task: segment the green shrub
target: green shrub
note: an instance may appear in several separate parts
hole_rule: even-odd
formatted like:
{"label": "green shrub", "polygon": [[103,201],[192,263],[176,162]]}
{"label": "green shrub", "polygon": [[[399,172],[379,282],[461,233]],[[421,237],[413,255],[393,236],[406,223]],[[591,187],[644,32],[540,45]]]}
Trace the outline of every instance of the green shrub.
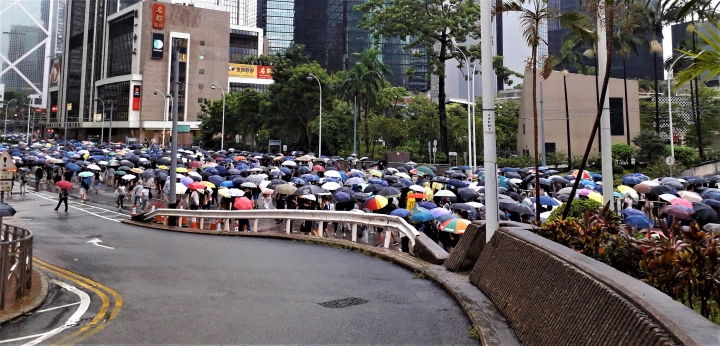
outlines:
{"label": "green shrub", "polygon": [[[578,219],[582,218],[586,211],[597,212],[602,205],[598,202],[590,199],[581,199],[575,198],[570,206],[570,210],[568,214],[568,219],[573,218]],[[561,216],[566,203],[563,203],[552,211],[547,221],[550,222],[559,219]]]}
{"label": "green shrub", "polygon": [[633,157],[634,151],[633,147],[627,144],[623,143],[617,143],[612,145],[612,156],[613,160],[622,162],[624,164],[629,164]]}
{"label": "green shrub", "polygon": [[[674,156],[677,162],[684,164],[685,166],[689,166],[698,161],[698,157],[694,149],[689,147],[683,146],[674,146]],[[668,145],[665,152],[666,156],[670,156],[670,149]]]}
{"label": "green shrub", "polygon": [[623,166],[619,165],[614,165],[612,168],[613,174],[616,175],[614,174],[622,175],[624,173],[624,169]]}
{"label": "green shrub", "polygon": [[534,157],[530,156],[519,156],[515,157],[504,158],[500,157],[498,159],[498,167],[519,167],[521,168],[526,167],[530,167],[534,166]]}

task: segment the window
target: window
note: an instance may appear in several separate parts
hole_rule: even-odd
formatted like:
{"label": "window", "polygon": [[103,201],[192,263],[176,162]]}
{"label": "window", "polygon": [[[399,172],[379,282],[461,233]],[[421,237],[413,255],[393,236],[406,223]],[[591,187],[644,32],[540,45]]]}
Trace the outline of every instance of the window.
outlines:
{"label": "window", "polygon": [[624,115],[623,98],[609,98],[610,112],[610,116],[611,136],[620,136],[625,135],[624,120]]}
{"label": "window", "polygon": [[204,69],[199,69],[199,74],[204,74]]}
{"label": "window", "polygon": [[109,26],[109,44],[107,58],[107,70],[108,77],[126,75],[132,73],[132,57],[133,35],[134,21],[130,15],[125,17],[111,22]]}
{"label": "window", "polygon": [[200,55],[199,58],[199,60],[204,60],[205,58],[205,56],[204,55]]}
{"label": "window", "polygon": [[545,153],[547,154],[556,152],[556,143],[552,143],[546,142],[545,145]]}
{"label": "window", "polygon": [[198,103],[201,104],[204,102],[204,98],[198,98]]}
{"label": "window", "polygon": [[203,83],[199,83],[198,85],[198,89],[203,89],[204,88],[204,84]]}
{"label": "window", "polygon": [[205,46],[205,41],[203,40],[200,41],[200,46]]}
{"label": "window", "polygon": [[526,134],[526,125],[527,124],[523,123],[523,134]]}

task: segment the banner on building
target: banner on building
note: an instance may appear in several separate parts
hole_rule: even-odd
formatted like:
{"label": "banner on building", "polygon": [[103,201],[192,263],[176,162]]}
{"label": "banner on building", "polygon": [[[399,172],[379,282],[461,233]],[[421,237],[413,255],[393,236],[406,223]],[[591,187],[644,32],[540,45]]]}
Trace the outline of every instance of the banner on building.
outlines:
{"label": "banner on building", "polygon": [[272,66],[262,66],[254,65],[238,64],[230,63],[228,69],[228,73],[229,77],[249,78],[260,79],[272,79]]}
{"label": "banner on building", "polygon": [[152,33],[152,48],[151,59],[163,59],[164,51],[164,34],[162,33]]}
{"label": "banner on building", "polygon": [[49,87],[54,87],[58,86],[60,78],[61,70],[61,62],[59,58],[56,58],[52,60],[52,63],[49,78],[50,84],[49,82]]}
{"label": "banner on building", "polygon": [[133,88],[132,111],[136,111],[140,110],[140,104],[141,86],[136,84]]}
{"label": "banner on building", "polygon": [[151,16],[152,28],[156,30],[163,30],[165,21],[165,9],[166,9],[164,4],[153,4],[152,8],[152,12]]}

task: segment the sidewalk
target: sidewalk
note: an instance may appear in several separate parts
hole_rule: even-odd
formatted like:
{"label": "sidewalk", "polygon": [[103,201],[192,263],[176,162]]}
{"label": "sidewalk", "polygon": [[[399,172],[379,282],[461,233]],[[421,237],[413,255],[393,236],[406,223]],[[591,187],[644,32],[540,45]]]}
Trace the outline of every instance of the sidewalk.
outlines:
{"label": "sidewalk", "polygon": [[39,307],[45,300],[48,294],[48,280],[46,276],[35,268],[33,268],[32,275],[32,288],[29,290],[26,298],[19,299],[15,299],[15,290],[6,293],[5,299],[5,308],[0,311],[0,325],[20,316]]}

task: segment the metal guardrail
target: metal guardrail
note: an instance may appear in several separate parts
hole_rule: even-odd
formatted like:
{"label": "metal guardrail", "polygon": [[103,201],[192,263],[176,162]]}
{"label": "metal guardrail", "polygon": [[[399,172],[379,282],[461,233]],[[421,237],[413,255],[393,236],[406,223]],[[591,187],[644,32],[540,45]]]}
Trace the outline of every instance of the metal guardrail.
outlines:
{"label": "metal guardrail", "polygon": [[358,225],[384,228],[386,237],[384,247],[389,249],[390,243],[390,229],[397,229],[409,238],[410,246],[414,246],[415,240],[419,233],[416,229],[402,218],[388,215],[337,211],[320,211],[279,209],[263,210],[197,210],[169,209],[163,208],[137,216],[145,221],[155,220],[159,216],[163,216],[166,224],[169,217],[199,218],[199,229],[203,229],[204,219],[212,219],[223,220],[221,230],[229,232],[231,220],[255,220],[252,224],[252,231],[257,232],[259,219],[279,220],[285,220],[285,233],[290,233],[292,220],[313,221],[319,222],[319,229],[323,229],[323,223],[347,223],[351,224],[352,241],[357,242],[357,229]]}
{"label": "metal guardrail", "polygon": [[11,291],[15,290],[17,299],[26,297],[27,293],[32,287],[32,265],[33,235],[29,230],[5,224],[0,228],[0,310],[4,309],[6,294]]}

